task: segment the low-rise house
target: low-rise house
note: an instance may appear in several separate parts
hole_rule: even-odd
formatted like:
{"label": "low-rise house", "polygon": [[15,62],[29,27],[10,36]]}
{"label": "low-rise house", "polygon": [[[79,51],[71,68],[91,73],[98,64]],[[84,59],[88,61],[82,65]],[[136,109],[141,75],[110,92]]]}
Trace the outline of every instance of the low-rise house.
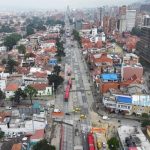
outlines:
{"label": "low-rise house", "polygon": [[5,46],[1,46],[0,49],[0,53],[6,52],[7,51],[7,47]]}
{"label": "low-rise house", "polygon": [[149,150],[150,146],[150,142],[149,141],[142,131],[138,125],[138,127],[134,126],[121,126],[117,129],[118,137],[119,135],[120,145],[121,146],[120,149],[123,150]]}
{"label": "low-rise house", "polygon": [[13,83],[11,83],[7,85],[4,91],[5,91],[6,98],[10,98],[10,97],[14,96],[16,90],[18,90],[19,86],[20,85]]}
{"label": "low-rise house", "polygon": [[40,141],[40,140],[44,139],[45,136],[44,129],[39,129],[41,130],[36,130],[34,134],[30,137],[30,144],[33,145]]}
{"label": "low-rise house", "polygon": [[5,79],[0,79],[0,90],[4,91],[6,88],[7,80]]}
{"label": "low-rise house", "polygon": [[145,113],[150,114],[150,96],[148,95],[143,95],[145,94],[139,95],[134,95],[130,96],[122,95],[117,95],[113,94],[115,95],[108,95],[110,96],[105,95],[103,98],[103,102],[104,106],[112,112],[113,111],[117,112],[115,113],[124,112],[122,113],[130,115],[134,114],[138,115],[142,115],[142,113]]}
{"label": "low-rise house", "polygon": [[136,75],[137,79],[137,80],[141,81],[143,76],[143,68],[141,64],[139,62],[139,57],[137,55],[133,54],[127,54],[123,57],[123,61],[121,71],[122,80],[126,80],[130,79],[133,75]]}
{"label": "low-rise house", "polygon": [[31,84],[31,86],[35,88],[38,92],[37,95],[40,96],[48,96],[52,95],[52,87],[50,86],[47,85],[49,84],[41,83],[34,83],[36,84]]}
{"label": "low-rise house", "polygon": [[147,126],[147,130],[146,131],[148,136],[150,137],[150,126]]}
{"label": "low-rise house", "polygon": [[22,143],[17,143],[19,144],[13,144],[13,145],[11,150],[22,150]]}

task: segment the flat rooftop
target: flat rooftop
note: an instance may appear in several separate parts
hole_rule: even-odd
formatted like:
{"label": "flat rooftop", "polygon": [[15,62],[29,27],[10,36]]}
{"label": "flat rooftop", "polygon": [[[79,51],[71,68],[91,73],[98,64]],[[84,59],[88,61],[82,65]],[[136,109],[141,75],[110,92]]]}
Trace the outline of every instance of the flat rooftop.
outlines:
{"label": "flat rooftop", "polygon": [[[148,140],[140,128],[141,127],[129,126],[122,126],[118,128],[118,134],[124,150],[128,150],[129,148],[126,143],[126,138],[130,138],[130,142],[133,139],[136,145],[136,147],[141,148],[143,150],[149,150],[150,148],[150,144]],[[132,145],[130,148],[133,147]]]}

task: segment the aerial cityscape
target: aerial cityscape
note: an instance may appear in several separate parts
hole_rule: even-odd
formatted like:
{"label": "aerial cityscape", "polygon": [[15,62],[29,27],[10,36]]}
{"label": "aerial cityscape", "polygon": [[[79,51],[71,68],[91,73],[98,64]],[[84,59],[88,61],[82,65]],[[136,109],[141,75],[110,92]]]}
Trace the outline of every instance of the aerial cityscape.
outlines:
{"label": "aerial cityscape", "polygon": [[18,0],[6,0],[0,2],[0,150],[150,150],[150,46],[150,0],[99,0],[81,0],[72,1],[70,0],[28,0],[24,1]]}

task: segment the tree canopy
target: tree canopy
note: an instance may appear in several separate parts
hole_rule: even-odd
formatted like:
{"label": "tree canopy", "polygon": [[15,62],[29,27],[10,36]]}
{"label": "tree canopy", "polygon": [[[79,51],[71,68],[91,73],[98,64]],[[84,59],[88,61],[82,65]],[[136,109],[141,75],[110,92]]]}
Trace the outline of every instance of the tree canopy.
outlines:
{"label": "tree canopy", "polygon": [[14,33],[8,36],[4,39],[4,44],[7,48],[8,46],[9,51],[10,50],[12,49],[14,45],[16,45],[19,40],[21,39],[21,35]]}
{"label": "tree canopy", "polygon": [[25,92],[27,96],[29,96],[31,103],[32,106],[32,97],[36,95],[37,94],[37,90],[33,87],[29,85],[24,89],[24,93]]}
{"label": "tree canopy", "polygon": [[142,120],[141,126],[144,127],[149,126],[150,124],[150,120]]}
{"label": "tree canopy", "polygon": [[60,25],[64,26],[65,22],[61,20],[55,20],[51,18],[47,18],[46,25],[55,26],[53,25],[62,24]]}
{"label": "tree canopy", "polygon": [[132,35],[141,36],[141,29],[137,27],[133,27],[131,33]]}
{"label": "tree canopy", "polygon": [[0,88],[0,100],[1,100],[5,98],[5,94]]}
{"label": "tree canopy", "polygon": [[27,95],[26,94],[20,87],[16,92],[15,90],[14,100],[15,102],[20,103],[20,99],[22,98],[25,99]]}
{"label": "tree canopy", "polygon": [[15,32],[15,28],[10,27],[7,25],[3,25],[0,29],[0,33],[4,32],[5,33],[10,33]]}
{"label": "tree canopy", "polygon": [[47,141],[48,140],[44,139],[38,142],[38,143],[33,146],[33,150],[56,150],[55,146],[50,145]]}
{"label": "tree canopy", "polygon": [[26,47],[23,45],[19,45],[17,48],[19,53],[21,54],[25,54],[26,52]]}
{"label": "tree canopy", "polygon": [[108,140],[107,144],[108,144],[110,150],[117,150],[119,147],[119,142],[117,138],[116,137],[112,137],[112,138]]}
{"label": "tree canopy", "polygon": [[56,41],[57,52],[57,56],[61,56],[59,57],[64,56],[65,56],[64,48],[63,43],[64,42],[59,40],[61,39],[57,38]]}
{"label": "tree canopy", "polygon": [[6,72],[9,72],[11,75],[15,70],[15,66],[19,65],[18,64],[16,61],[10,58],[9,57],[6,65]]}
{"label": "tree canopy", "polygon": [[27,36],[33,34],[34,34],[34,30],[41,31],[39,30],[45,31],[46,29],[45,23],[44,22],[42,18],[38,17],[35,17],[31,18],[29,20],[29,18],[26,20],[27,24],[28,24],[26,28]]}
{"label": "tree canopy", "polygon": [[56,92],[57,87],[61,84],[62,84],[62,83],[64,80],[62,77],[55,74],[50,74],[52,75],[48,75],[48,81],[50,86],[51,84],[51,87],[54,83],[54,89]]}
{"label": "tree canopy", "polygon": [[54,73],[58,76],[61,70],[61,67],[57,65],[55,65],[54,68],[53,73]]}
{"label": "tree canopy", "polygon": [[74,38],[78,43],[81,48],[81,38],[78,31],[74,29],[72,35],[73,33]]}

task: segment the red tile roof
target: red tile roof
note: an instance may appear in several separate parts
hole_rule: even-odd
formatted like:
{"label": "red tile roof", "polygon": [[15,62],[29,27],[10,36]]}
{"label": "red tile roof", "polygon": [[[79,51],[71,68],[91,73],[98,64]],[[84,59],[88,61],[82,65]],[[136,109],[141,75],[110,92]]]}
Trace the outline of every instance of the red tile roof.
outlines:
{"label": "red tile roof", "polygon": [[31,140],[34,139],[43,139],[44,137],[44,129],[39,129],[41,130],[36,130],[34,136],[33,134],[30,138]]}
{"label": "red tile roof", "polygon": [[13,144],[13,146],[11,150],[21,150],[22,148],[22,144],[20,143],[18,144]]}
{"label": "red tile roof", "polygon": [[16,91],[19,87],[19,85],[14,83],[10,83],[12,84],[8,84],[6,87],[5,91]]}
{"label": "red tile roof", "polygon": [[48,88],[48,84],[42,83],[37,83],[35,84],[34,84],[29,85],[33,87],[37,90],[45,90],[46,88],[47,86]]}
{"label": "red tile roof", "polygon": [[47,77],[47,73],[45,72],[35,72],[34,75],[36,78],[46,78]]}
{"label": "red tile roof", "polygon": [[112,64],[113,64],[113,60],[112,59],[107,57],[107,54],[103,53],[99,58],[95,58],[93,59],[94,63],[103,63],[108,62]]}

